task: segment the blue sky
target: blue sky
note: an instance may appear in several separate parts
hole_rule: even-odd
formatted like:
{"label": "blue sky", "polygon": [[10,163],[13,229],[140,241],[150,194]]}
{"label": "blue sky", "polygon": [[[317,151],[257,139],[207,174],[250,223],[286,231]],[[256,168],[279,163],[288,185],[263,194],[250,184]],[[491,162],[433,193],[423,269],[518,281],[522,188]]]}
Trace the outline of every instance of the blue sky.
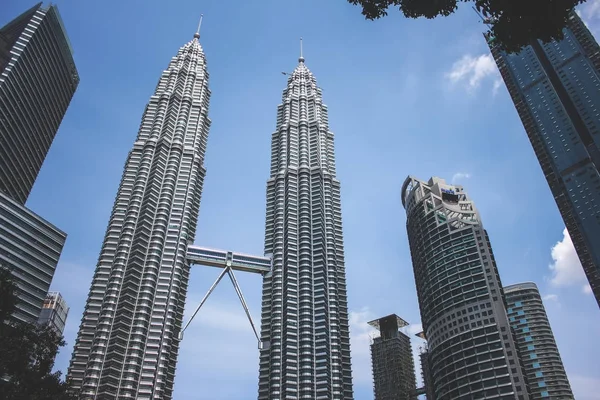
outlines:
{"label": "blue sky", "polygon": [[[210,111],[212,122],[206,159],[207,175],[202,199],[196,244],[257,254],[263,253],[265,190],[269,167],[270,137],[276,123],[276,109],[287,79],[280,72],[294,70],[302,35],[306,62],[324,90],[324,101],[329,107],[330,128],[336,135],[337,174],[342,183],[342,201],[356,399],[372,399],[368,320],[395,312],[414,324],[420,321],[400,193],[401,185],[408,174],[427,180],[433,174],[464,185],[478,207],[492,242],[503,284],[534,280],[540,288],[569,377],[578,400],[594,399],[600,383],[600,311],[585,287],[586,281],[534,153],[482,37],[483,26],[467,5],[451,18],[432,20],[405,20],[396,12],[377,22],[365,21],[357,8],[343,0],[179,1],[103,1],[57,0],[73,48],[81,82],[33,190],[28,206],[69,234],[51,289],[61,291],[71,308],[65,334],[68,344],[57,358],[57,368],[66,371],[108,219],[127,154],[135,138],[144,107],[168,61],[194,34],[200,12],[205,14],[201,41],[208,59],[212,95]],[[175,399],[255,399],[257,394],[258,346],[232,287],[224,280],[190,327],[181,348],[175,386]],[[186,314],[195,307],[219,271],[205,267],[193,267]],[[255,320],[260,316],[260,277],[237,274]],[[3,0],[0,25],[33,5],[33,1]],[[600,0],[590,0],[580,12],[600,38]]]}

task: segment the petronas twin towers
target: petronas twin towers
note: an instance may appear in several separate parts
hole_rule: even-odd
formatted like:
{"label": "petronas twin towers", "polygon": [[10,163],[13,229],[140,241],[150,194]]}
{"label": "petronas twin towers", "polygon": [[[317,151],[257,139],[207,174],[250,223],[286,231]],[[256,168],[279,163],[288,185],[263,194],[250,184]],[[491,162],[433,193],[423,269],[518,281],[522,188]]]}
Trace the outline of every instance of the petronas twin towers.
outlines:
{"label": "petronas twin towers", "polygon": [[[201,252],[207,257],[219,257],[220,253],[190,247],[194,239],[205,172],[204,159],[210,122],[208,111],[210,94],[205,56],[196,33],[192,41],[183,46],[162,74],[154,94],[147,105],[135,143],[127,159],[83,316],[68,374],[81,399],[171,399],[191,263],[196,263]],[[270,259],[270,269],[264,273],[258,398],[262,400],[305,399],[333,399],[348,400],[353,398],[339,182],[336,178],[333,133],[328,130],[327,108],[322,102],[321,90],[301,57],[298,66],[290,76],[277,115],[277,128],[272,137],[270,178],[267,183],[265,253]],[[223,268],[230,268],[237,257],[228,252],[223,258]],[[237,255],[242,263],[252,264],[255,259]]]}

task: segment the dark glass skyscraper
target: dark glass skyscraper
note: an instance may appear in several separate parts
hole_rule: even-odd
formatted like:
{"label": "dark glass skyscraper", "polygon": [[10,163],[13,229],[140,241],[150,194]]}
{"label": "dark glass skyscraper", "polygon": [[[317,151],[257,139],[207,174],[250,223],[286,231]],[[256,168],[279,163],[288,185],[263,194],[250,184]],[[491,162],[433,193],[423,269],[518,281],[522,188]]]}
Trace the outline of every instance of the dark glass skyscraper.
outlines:
{"label": "dark glass skyscraper", "polygon": [[47,324],[51,326],[55,331],[58,334],[62,336],[66,324],[67,316],[68,318],[69,307],[59,292],[49,292],[44,301],[40,315],[37,323],[41,325]]}
{"label": "dark glass skyscraper", "polygon": [[408,400],[417,399],[415,369],[410,339],[406,334],[402,333],[399,329],[409,324],[396,315],[390,315],[370,322],[369,324],[379,330],[379,336],[374,338],[371,344],[371,354],[374,385],[374,400]]}
{"label": "dark glass skyscraper", "polygon": [[21,204],[25,203],[79,82],[79,77],[73,60],[71,48],[56,5],[44,7],[39,3],[0,29],[0,191]]}
{"label": "dark glass skyscraper", "polygon": [[192,243],[195,235],[205,172],[204,159],[210,123],[208,112],[210,93],[206,60],[197,32],[191,41],[181,47],[159,79],[158,84],[145,109],[137,136],[127,158],[86,304],[68,374],[81,399],[112,399],[167,400],[172,398],[176,362],[190,267],[187,257],[188,244]]}
{"label": "dark glass skyscraper", "polygon": [[582,264],[597,302],[600,307],[600,46],[574,11],[564,32],[565,40],[543,44],[536,41],[517,54],[507,55],[494,46],[494,38],[487,36],[488,43],[531,142]]}
{"label": "dark glass skyscraper", "polygon": [[329,130],[326,104],[322,103],[322,92],[301,56],[298,66],[290,75],[278,109],[276,131],[272,134],[270,178],[267,182],[267,199],[265,253],[272,256],[272,270],[264,276],[263,291],[261,340],[264,345],[260,353],[259,400],[305,399],[349,400],[353,398],[344,256],[340,199],[340,183],[336,177],[333,133]]}
{"label": "dark glass skyscraper", "polygon": [[525,373],[527,377],[531,393],[531,399],[553,399],[570,400],[574,398],[540,294],[535,283],[522,283],[504,287],[509,321],[515,334],[523,363]]}
{"label": "dark glass skyscraper", "polygon": [[506,313],[501,283],[488,235],[482,224],[478,211],[461,186],[447,185],[443,179],[432,178],[427,182],[408,176],[402,188],[402,202],[407,214],[407,228],[422,321],[429,352],[429,369],[436,400],[448,400],[474,398],[513,400],[529,399],[528,390]]}

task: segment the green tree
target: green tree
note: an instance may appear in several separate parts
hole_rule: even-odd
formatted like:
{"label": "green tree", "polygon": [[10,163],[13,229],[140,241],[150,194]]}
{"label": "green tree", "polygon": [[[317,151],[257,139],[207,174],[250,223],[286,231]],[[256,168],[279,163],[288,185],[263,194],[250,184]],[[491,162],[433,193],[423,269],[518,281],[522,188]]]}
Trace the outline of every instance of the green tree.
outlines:
{"label": "green tree", "polygon": [[18,287],[14,281],[10,271],[0,265],[0,398],[4,400],[72,400],[77,398],[70,392],[68,383],[60,381],[61,372],[52,373],[55,358],[60,347],[64,346],[65,342],[50,326],[41,326],[11,320],[10,316],[14,311],[18,301],[17,294]]}
{"label": "green tree", "polygon": [[517,52],[533,40],[537,39],[546,42],[563,39],[562,29],[567,25],[569,14],[576,6],[588,0],[346,0],[352,4],[362,6],[362,13],[366,19],[373,20],[386,16],[389,7],[397,7],[407,18],[415,18],[424,17],[430,19],[440,16],[448,16],[454,13],[458,7],[458,3],[471,3],[480,14],[484,17],[484,21],[489,25],[490,33],[502,49],[509,52]]}

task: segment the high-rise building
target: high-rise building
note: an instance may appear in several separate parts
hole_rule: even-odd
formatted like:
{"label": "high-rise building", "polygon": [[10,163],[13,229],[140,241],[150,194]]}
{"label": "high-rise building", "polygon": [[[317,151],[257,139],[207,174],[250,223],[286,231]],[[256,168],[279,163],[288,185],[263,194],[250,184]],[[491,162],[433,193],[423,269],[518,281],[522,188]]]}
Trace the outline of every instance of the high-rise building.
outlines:
{"label": "high-rise building", "polygon": [[423,383],[423,391],[425,395],[427,400],[435,400],[435,391],[433,385],[433,378],[432,373],[430,368],[429,353],[427,345],[425,345],[420,349],[419,358],[421,366],[421,372]]}
{"label": "high-rise building", "polygon": [[509,320],[515,334],[525,372],[531,392],[531,399],[559,399],[566,400],[574,398],[554,337],[538,288],[534,283],[522,283],[504,287]]}
{"label": "high-rise building", "polygon": [[494,57],[533,147],[586,274],[597,302],[600,307],[600,89],[600,46],[574,11],[570,16],[568,26],[564,30],[564,39],[544,44],[536,40],[517,54],[504,54],[494,43],[494,38],[488,34],[487,39]]}
{"label": "high-rise building", "polygon": [[79,82],[79,78],[72,55],[72,50],[56,5],[44,7],[39,3],[0,29],[0,191],[21,204],[25,204],[33,185]]}
{"label": "high-rise building", "polygon": [[190,266],[186,258],[188,246],[194,240],[205,173],[204,160],[210,123],[208,112],[210,93],[205,55],[199,41],[200,34],[196,33],[191,41],[181,47],[159,79],[158,84],[145,109],[133,148],[128,155],[85,308],[68,374],[81,399],[171,399]]}
{"label": "high-rise building", "polygon": [[410,340],[406,334],[402,333],[399,329],[408,325],[406,321],[394,314],[369,322],[369,324],[379,330],[379,336],[375,337],[371,344],[371,354],[374,385],[374,400],[409,400],[416,399],[416,382],[414,362]]}
{"label": "high-rise building", "polygon": [[466,398],[509,399],[529,399],[528,390],[506,313],[501,283],[488,235],[482,224],[478,211],[461,186],[449,185],[442,179],[433,177],[427,182],[409,176],[402,186],[402,203],[406,210],[408,235],[423,327],[428,342],[429,360],[436,400]]}
{"label": "high-rise building", "polygon": [[272,256],[272,271],[265,275],[263,285],[262,318],[259,384],[259,399],[340,399],[349,400],[353,398],[344,256],[340,199],[340,183],[336,177],[334,150],[334,136],[328,127],[327,107],[322,103],[322,92],[301,56],[298,65],[290,75],[277,112],[277,126],[272,136],[270,177],[267,182],[267,200],[265,253]]}
{"label": "high-rise building", "polygon": [[47,294],[66,239],[66,234],[16,201],[0,192],[0,266],[7,268],[11,271],[18,287],[18,301],[13,318],[19,321],[30,323],[37,322],[45,299]]}
{"label": "high-rise building", "polygon": [[59,292],[49,292],[44,301],[40,315],[38,320],[38,324],[43,325],[50,325],[58,335],[62,336],[64,331],[65,326],[68,315],[69,309],[68,305]]}

